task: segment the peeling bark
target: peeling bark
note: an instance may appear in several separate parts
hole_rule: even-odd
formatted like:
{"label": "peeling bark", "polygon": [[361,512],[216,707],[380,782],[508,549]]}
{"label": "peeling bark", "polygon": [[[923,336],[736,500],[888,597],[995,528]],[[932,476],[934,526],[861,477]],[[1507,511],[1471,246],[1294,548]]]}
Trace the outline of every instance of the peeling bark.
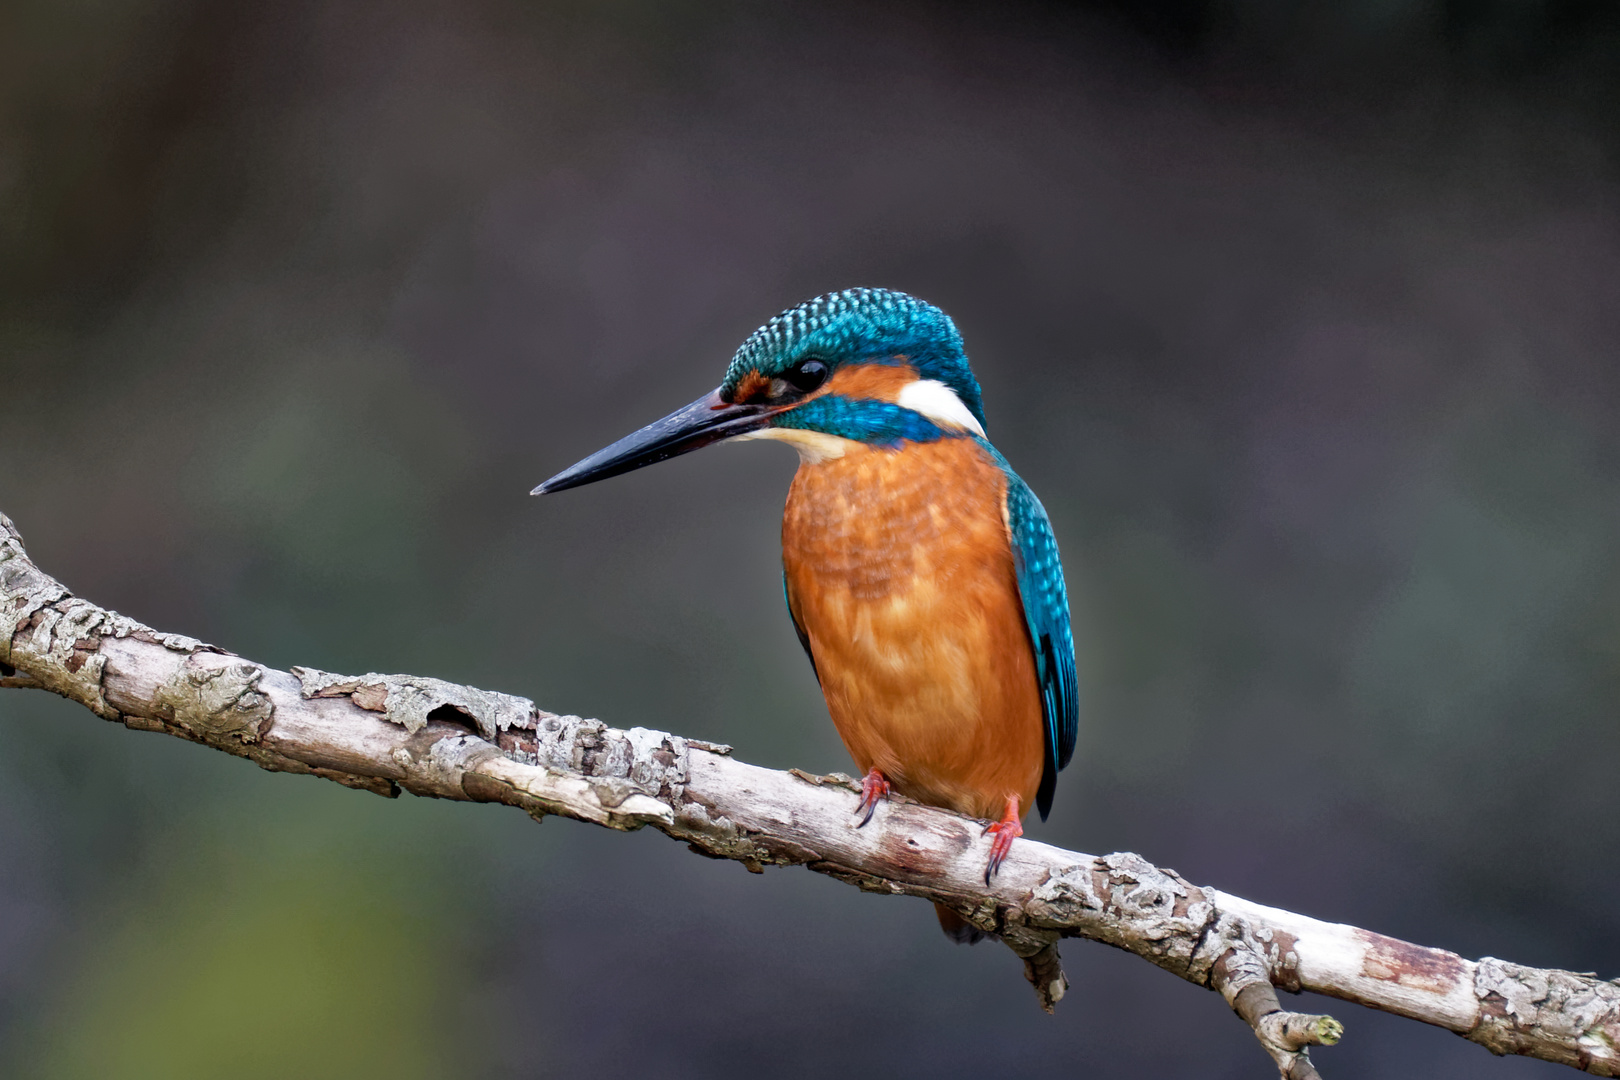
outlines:
{"label": "peeling bark", "polygon": [[1020,838],[991,887],[982,882],[989,841],[980,822],[893,796],[864,830],[853,827],[859,787],[849,777],[763,769],[731,758],[730,748],[644,728],[614,729],[599,721],[548,713],[522,698],[410,675],[340,676],[305,668],[283,673],[186,637],[162,634],[77,598],[32,564],[12,523],[0,513],[0,687],[49,689],[130,728],[166,732],[249,759],[268,770],[315,775],[391,797],[400,793],[513,805],[538,818],[551,813],[626,831],[650,824],[706,856],[737,861],[756,873],[768,865],[802,865],[870,891],[916,896],[949,906],[1018,954],[1043,1008],[1050,1012],[1067,987],[1056,949],[1062,937],[1084,937],[1131,952],[1190,982],[1215,990],[1251,1028],[1284,1079],[1309,1080],[1318,1076],[1306,1050],[1337,1042],[1343,1029],[1332,1017],[1284,1011],[1276,992],[1309,990],[1447,1028],[1499,1054],[1520,1054],[1569,1065],[1599,1076],[1620,1076],[1620,985],[1586,975],[1456,955],[1261,905],[1192,883],[1129,852],[1092,857]]}

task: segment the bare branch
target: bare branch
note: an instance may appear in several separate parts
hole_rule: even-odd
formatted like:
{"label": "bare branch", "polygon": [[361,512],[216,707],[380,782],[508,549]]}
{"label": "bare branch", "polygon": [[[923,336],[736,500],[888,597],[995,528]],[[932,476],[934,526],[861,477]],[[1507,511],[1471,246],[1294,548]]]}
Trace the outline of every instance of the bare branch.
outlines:
{"label": "bare branch", "polygon": [[50,689],[128,727],[177,735],[251,760],[271,771],[313,774],[391,797],[399,793],[516,805],[537,818],[550,813],[626,831],[650,824],[707,856],[736,860],[757,873],[766,865],[803,865],[871,891],[922,897],[948,905],[1017,953],[1048,1012],[1068,987],[1058,959],[1058,939],[1079,936],[1127,950],[1184,979],[1217,991],[1250,1027],[1287,1080],[1316,1078],[1307,1047],[1335,1044],[1343,1030],[1331,1017],[1282,1011],[1276,990],[1309,990],[1443,1027],[1491,1049],[1566,1064],[1600,1076],[1620,1076],[1620,985],[1586,975],[1461,956],[1258,904],[1199,886],[1130,852],[1095,857],[1019,839],[990,888],[982,880],[989,842],[979,822],[893,796],[865,830],[852,827],[858,788],[848,777],[768,770],[732,759],[729,748],[643,728],[612,729],[598,721],[550,714],[525,699],[422,677],[394,675],[337,676],[309,669],[273,670],[186,637],[158,632],[77,598],[32,564],[10,520],[0,513],[0,686]]}

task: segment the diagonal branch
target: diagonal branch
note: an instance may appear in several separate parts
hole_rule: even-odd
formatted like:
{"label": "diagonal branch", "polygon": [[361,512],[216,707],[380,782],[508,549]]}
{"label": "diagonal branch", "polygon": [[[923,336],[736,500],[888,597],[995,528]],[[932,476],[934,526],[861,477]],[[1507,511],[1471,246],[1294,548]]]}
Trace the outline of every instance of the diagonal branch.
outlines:
{"label": "diagonal branch", "polygon": [[1275,991],[1310,990],[1449,1029],[1492,1050],[1567,1064],[1600,1076],[1620,1077],[1620,985],[1585,975],[1454,954],[1268,907],[1196,885],[1131,853],[1091,856],[1020,839],[990,887],[982,881],[989,843],[978,822],[898,798],[889,800],[866,830],[852,827],[858,789],[847,777],[768,770],[733,759],[728,748],[644,728],[614,729],[596,721],[544,712],[525,699],[422,677],[397,675],[337,676],[309,669],[274,670],[181,635],[162,634],[76,597],[30,562],[12,522],[0,513],[0,687],[49,689],[127,727],[177,735],[251,760],[271,771],[313,774],[391,797],[397,793],[510,804],[538,817],[552,813],[625,831],[652,825],[703,855],[739,861],[748,869],[799,864],[871,891],[917,896],[950,906],[1017,953],[1048,1012],[1067,988],[1056,950],[1061,937],[1084,937],[1129,951],[1195,984],[1215,989],[1253,1030],[1285,1080],[1317,1078],[1306,1049],[1336,1043],[1343,1029],[1330,1017],[1283,1011]]}

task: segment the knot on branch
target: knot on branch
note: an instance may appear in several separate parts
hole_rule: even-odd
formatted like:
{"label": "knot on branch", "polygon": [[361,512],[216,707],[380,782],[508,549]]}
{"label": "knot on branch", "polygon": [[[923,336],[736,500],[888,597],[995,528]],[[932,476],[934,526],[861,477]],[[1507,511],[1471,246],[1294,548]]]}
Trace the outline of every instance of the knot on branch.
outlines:
{"label": "knot on branch", "polygon": [[1283,1011],[1275,989],[1279,986],[1292,991],[1299,990],[1298,961],[1293,936],[1283,931],[1254,926],[1238,915],[1220,913],[1199,949],[1199,962],[1209,964],[1209,982],[1252,1029],[1285,1080],[1320,1080],[1306,1049],[1313,1045],[1334,1045],[1343,1035],[1342,1025],[1331,1016]]}
{"label": "knot on branch", "polygon": [[259,665],[232,657],[194,651],[158,690],[155,704],[169,715],[174,723],[207,742],[230,739],[245,743],[256,743],[273,715],[273,702],[257,688],[264,671]]}
{"label": "knot on branch", "polygon": [[1252,983],[1260,982],[1292,992],[1300,990],[1296,942],[1294,936],[1282,930],[1253,923],[1237,915],[1224,911],[1217,914],[1199,946],[1195,969],[1208,972],[1207,981],[1230,1000]]}

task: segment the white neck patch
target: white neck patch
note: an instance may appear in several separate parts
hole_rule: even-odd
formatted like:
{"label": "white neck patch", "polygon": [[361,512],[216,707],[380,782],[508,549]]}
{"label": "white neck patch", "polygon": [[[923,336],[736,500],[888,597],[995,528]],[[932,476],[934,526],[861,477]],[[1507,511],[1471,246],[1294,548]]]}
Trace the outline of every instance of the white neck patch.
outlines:
{"label": "white neck patch", "polygon": [[919,379],[904,386],[896,398],[896,404],[918,413],[939,424],[970,431],[984,438],[984,430],[978,420],[951,388],[939,380]]}

